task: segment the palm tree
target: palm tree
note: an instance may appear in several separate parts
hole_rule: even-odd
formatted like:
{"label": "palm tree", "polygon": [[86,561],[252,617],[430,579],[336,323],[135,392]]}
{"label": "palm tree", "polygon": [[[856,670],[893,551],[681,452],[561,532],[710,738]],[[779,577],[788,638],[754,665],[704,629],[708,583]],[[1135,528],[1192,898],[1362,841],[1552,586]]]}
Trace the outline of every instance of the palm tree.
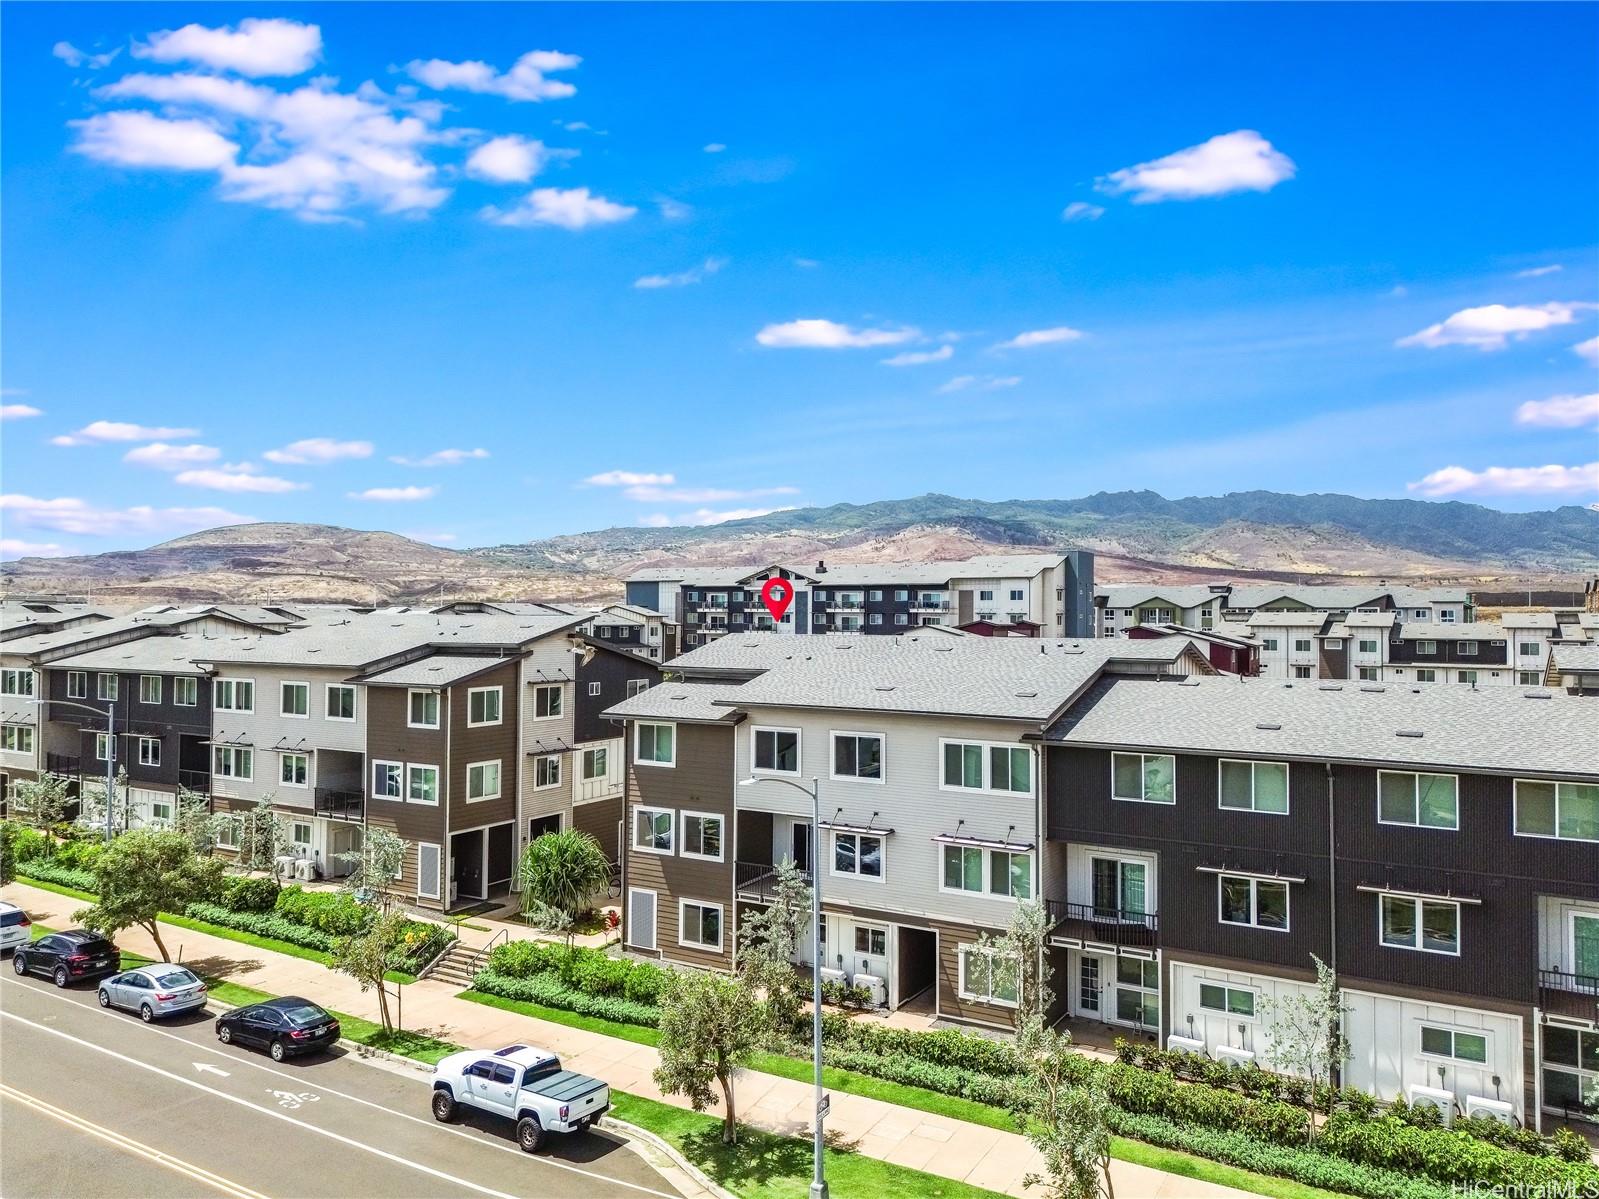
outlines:
{"label": "palm tree", "polygon": [[611,871],[610,862],[597,840],[585,831],[570,829],[541,835],[528,845],[520,862],[519,873],[524,914],[550,910],[563,916],[569,949],[575,918],[609,882]]}

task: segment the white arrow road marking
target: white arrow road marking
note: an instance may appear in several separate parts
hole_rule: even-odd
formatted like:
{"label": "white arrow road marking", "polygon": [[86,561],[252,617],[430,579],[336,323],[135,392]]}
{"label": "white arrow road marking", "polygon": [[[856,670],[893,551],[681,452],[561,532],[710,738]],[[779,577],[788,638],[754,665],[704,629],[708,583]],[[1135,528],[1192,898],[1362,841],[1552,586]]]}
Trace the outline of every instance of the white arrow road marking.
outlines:
{"label": "white arrow road marking", "polygon": [[193,1065],[197,1072],[208,1072],[223,1077],[230,1077],[229,1072],[222,1070],[215,1066],[208,1063],[194,1062]]}

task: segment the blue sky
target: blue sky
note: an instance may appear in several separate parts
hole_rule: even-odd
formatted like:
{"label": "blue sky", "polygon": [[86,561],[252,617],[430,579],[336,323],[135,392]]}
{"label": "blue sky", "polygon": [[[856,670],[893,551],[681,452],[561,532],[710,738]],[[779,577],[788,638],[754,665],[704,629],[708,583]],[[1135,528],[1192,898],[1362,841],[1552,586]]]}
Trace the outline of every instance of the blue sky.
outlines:
{"label": "blue sky", "polygon": [[4,548],[7,556],[136,547],[229,519],[306,520],[388,529],[464,547],[623,524],[707,523],[734,513],[941,492],[999,500],[1145,487],[1172,496],[1257,488],[1464,499],[1514,509],[1592,502],[1599,491],[1599,78],[1594,5],[565,6],[8,4],[3,13]]}

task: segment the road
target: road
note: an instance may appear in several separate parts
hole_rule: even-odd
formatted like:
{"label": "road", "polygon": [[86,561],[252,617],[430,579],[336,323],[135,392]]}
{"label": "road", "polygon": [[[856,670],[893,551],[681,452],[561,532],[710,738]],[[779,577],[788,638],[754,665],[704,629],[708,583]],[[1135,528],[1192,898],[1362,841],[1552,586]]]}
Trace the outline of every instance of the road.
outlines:
{"label": "road", "polygon": [[620,1139],[603,1131],[551,1139],[552,1147],[536,1157],[519,1151],[508,1123],[470,1115],[460,1123],[441,1126],[429,1115],[427,1074],[376,1067],[342,1051],[274,1065],[264,1054],[216,1042],[209,1013],[144,1026],[136,1016],[99,1009],[90,985],[59,991],[44,980],[16,978],[7,961],[0,979],[0,1194],[10,1199],[96,1199],[140,1195],[292,1199],[505,1199],[548,1196],[552,1199],[680,1199],[678,1193]]}

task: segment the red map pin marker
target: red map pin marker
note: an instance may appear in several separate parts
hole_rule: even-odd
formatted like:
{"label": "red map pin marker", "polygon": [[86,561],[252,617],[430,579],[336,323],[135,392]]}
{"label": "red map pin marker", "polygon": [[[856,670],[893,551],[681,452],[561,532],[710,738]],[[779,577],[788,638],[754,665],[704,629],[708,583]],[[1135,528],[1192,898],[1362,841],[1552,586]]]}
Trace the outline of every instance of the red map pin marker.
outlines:
{"label": "red map pin marker", "polygon": [[794,589],[786,579],[774,578],[766,581],[761,590],[761,600],[775,621],[780,622],[793,601]]}

